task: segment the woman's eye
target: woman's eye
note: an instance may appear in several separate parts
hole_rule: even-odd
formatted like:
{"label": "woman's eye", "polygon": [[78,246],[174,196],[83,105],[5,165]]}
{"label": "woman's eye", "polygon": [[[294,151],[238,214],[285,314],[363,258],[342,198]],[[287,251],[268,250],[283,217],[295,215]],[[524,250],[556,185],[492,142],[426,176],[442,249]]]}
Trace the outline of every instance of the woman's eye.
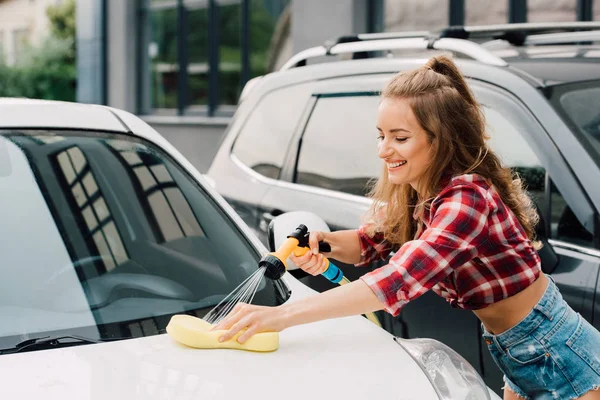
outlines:
{"label": "woman's eye", "polygon": [[384,136],[382,135],[378,135],[377,137],[377,141],[378,140],[380,141],[384,139]]}
{"label": "woman's eye", "polygon": [[408,139],[406,138],[396,138],[394,139],[398,142],[404,142]]}

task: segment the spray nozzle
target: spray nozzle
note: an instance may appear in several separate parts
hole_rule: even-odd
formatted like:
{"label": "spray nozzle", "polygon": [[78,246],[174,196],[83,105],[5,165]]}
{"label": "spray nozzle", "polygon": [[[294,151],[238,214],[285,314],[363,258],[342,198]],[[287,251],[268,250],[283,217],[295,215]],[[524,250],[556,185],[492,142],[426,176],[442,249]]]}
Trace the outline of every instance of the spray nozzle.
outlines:
{"label": "spray nozzle", "polygon": [[285,262],[280,259],[273,253],[269,253],[262,257],[259,263],[259,267],[266,267],[265,272],[265,276],[273,280],[278,280],[283,276],[286,271],[286,266]]}

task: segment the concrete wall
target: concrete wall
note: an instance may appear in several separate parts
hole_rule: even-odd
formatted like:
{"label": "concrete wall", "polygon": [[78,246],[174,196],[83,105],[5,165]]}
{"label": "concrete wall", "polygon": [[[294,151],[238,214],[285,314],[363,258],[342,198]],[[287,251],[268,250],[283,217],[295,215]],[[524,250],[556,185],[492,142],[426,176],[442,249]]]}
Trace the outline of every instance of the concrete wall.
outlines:
{"label": "concrete wall", "polygon": [[77,0],[76,9],[77,71],[78,76],[77,93],[77,101],[82,103],[101,104],[105,104],[105,90],[107,90],[104,73],[105,65],[103,57],[103,51],[105,38],[102,26],[102,18],[97,17],[102,15],[102,0]]}
{"label": "concrete wall", "polygon": [[108,105],[132,112],[137,112],[138,74],[137,75],[138,63],[137,26],[137,1],[107,0],[108,24],[107,34],[108,46],[107,62],[108,74]]}
{"label": "concrete wall", "polygon": [[337,0],[333,1],[311,0],[292,0],[291,36],[293,53],[296,53],[307,48],[321,45],[326,41],[348,33],[365,33],[367,28],[367,0]]}
{"label": "concrete wall", "polygon": [[[385,0],[385,31],[427,30],[439,29],[448,25],[449,0]],[[508,22],[508,0],[465,0],[465,25],[499,24]],[[576,0],[528,0],[528,22],[543,22],[576,21]],[[594,20],[600,20],[600,0],[594,0],[593,5]]]}
{"label": "concrete wall", "polygon": [[217,150],[229,120],[221,118],[209,119],[209,118],[152,117],[148,116],[142,118],[161,134],[185,156],[199,171],[203,173],[207,171]]}

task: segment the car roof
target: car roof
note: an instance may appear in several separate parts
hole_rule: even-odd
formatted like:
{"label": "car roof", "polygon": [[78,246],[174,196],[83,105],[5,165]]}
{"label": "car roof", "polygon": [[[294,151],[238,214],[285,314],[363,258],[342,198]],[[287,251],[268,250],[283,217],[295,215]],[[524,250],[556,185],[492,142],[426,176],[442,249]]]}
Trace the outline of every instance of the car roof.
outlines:
{"label": "car roof", "polygon": [[[336,61],[305,66],[271,73],[264,76],[261,81],[252,91],[252,97],[256,99],[261,97],[264,93],[298,83],[312,81],[326,81],[333,78],[350,77],[362,75],[366,76],[377,74],[393,74],[403,70],[407,70],[419,67],[427,61],[428,57],[423,54],[418,57],[372,58],[367,59]],[[458,58],[456,62],[466,76],[478,80],[489,82],[491,76],[494,83],[511,92],[516,93],[526,90],[527,85],[523,85],[524,80],[529,83],[529,88],[537,88],[543,86],[543,82],[524,72],[515,71],[508,68],[481,63],[470,59]]]}
{"label": "car roof", "polygon": [[23,98],[0,98],[0,129],[13,129],[17,128],[36,129],[74,129],[107,131],[125,133],[130,130],[110,107],[88,104],[46,100],[38,100]]}

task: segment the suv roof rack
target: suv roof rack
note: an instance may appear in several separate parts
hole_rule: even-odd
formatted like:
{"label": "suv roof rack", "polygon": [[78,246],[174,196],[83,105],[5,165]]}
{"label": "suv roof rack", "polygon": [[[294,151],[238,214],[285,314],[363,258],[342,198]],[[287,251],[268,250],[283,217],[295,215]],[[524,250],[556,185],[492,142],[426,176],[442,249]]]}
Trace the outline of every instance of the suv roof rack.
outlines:
{"label": "suv roof rack", "polygon": [[600,29],[598,30],[582,31],[563,33],[549,33],[532,35],[527,37],[525,41],[526,45],[562,44],[571,43],[591,42],[600,41]]}
{"label": "suv roof rack", "polygon": [[[285,70],[306,65],[308,59],[324,56],[353,53],[353,58],[368,58],[368,52],[400,50],[419,50],[432,49],[453,51],[487,64],[499,66],[508,66],[507,62],[473,40],[478,39],[500,39],[505,40],[514,45],[535,44],[564,43],[568,42],[598,40],[599,32],[578,32],[588,30],[600,30],[600,22],[566,22],[562,23],[517,23],[481,26],[451,26],[436,32],[423,31],[378,33],[368,34],[344,35],[332,41],[327,41],[324,45],[307,49],[296,54],[282,66],[280,70]],[[557,35],[550,37],[551,32],[565,32],[563,37]],[[528,35],[548,33],[548,35],[535,35],[540,36],[538,40]]]}
{"label": "suv roof rack", "polygon": [[[327,43],[323,46],[313,47],[298,53],[291,58],[281,67],[281,71],[306,65],[306,61],[312,58],[334,55],[347,54],[354,54],[356,58],[367,58],[366,53],[371,52],[401,50],[424,50],[428,49],[445,50],[462,54],[487,64],[499,66],[508,66],[507,62],[491,53],[491,52],[475,42],[460,39],[450,38],[441,38],[417,36],[398,39],[391,39],[359,41],[349,41],[338,43]],[[347,36],[342,40],[347,40]]]}
{"label": "suv roof rack", "polygon": [[530,34],[537,34],[563,32],[575,32],[587,30],[596,30],[600,29],[600,22],[568,22],[546,23],[517,23],[479,26],[451,26],[440,31],[440,37],[450,37],[464,39],[503,39],[514,45],[523,45]]}

